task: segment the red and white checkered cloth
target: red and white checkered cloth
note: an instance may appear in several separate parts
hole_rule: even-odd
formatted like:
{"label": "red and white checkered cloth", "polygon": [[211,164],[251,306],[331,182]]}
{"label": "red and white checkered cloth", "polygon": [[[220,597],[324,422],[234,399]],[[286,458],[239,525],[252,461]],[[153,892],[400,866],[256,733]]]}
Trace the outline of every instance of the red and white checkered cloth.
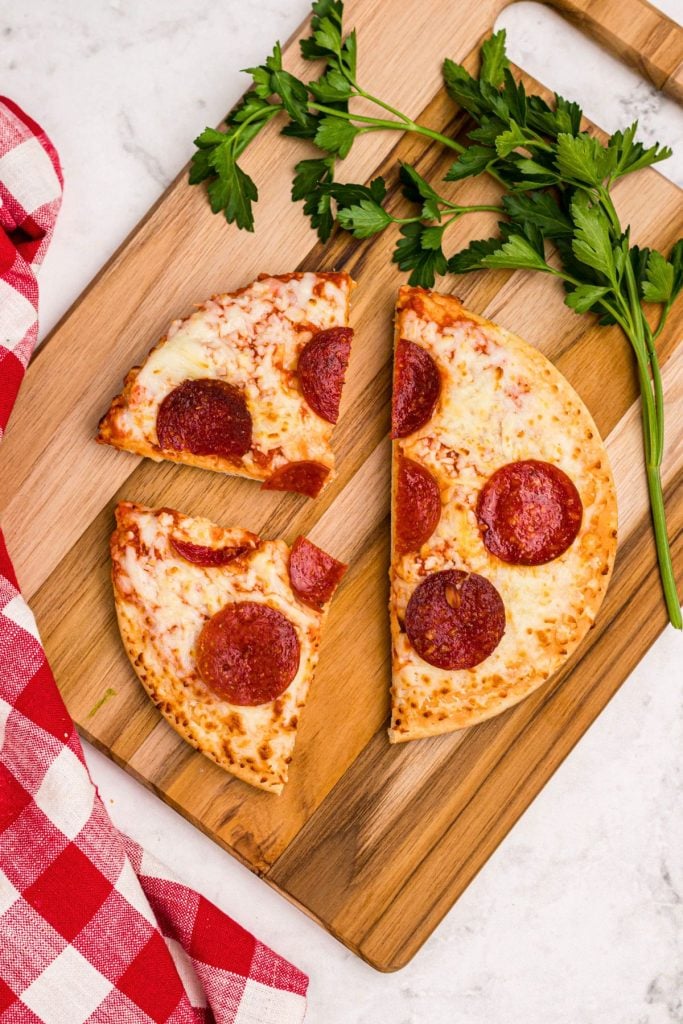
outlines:
{"label": "red and white checkered cloth", "polygon": [[[22,597],[0,533],[0,1024],[152,1024],[296,1024],[304,1018],[308,979],[193,890],[183,885],[112,825],[86,769],[80,742],[45,658],[33,617]],[[62,178],[57,154],[42,129],[9,100],[0,98],[0,439],[37,337],[37,270],[49,245],[61,200]]]}

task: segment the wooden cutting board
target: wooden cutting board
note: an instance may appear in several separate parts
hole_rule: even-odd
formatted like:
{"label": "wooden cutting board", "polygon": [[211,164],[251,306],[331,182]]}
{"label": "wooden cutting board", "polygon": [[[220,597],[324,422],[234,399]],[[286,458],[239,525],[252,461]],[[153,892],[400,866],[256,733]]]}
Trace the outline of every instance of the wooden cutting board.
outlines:
{"label": "wooden cutting board", "polygon": [[[608,442],[620,503],[620,547],[615,576],[595,627],[570,662],[550,683],[504,715],[464,733],[393,747],[387,741],[389,658],[387,599],[389,472],[388,422],[393,299],[402,277],[390,261],[393,233],[363,244],[344,234],[321,248],[288,192],[297,145],[267,130],[249,150],[245,162],[261,188],[255,236],[239,232],[211,214],[201,190],[187,187],[184,171],[41,347],[30,369],[0,453],[0,515],[23,589],[32,603],[59,684],[81,733],[378,969],[395,970],[411,958],[666,624],[646,500],[635,377],[630,351],[618,332],[599,328],[563,307],[561,288],[537,275],[490,273],[442,281],[470,306],[538,345],[582,394]],[[150,704],[131,671],[118,637],[110,588],[107,543],[114,505],[120,498],[169,506],[290,541],[302,531],[353,566],[333,604],[316,681],[303,721],[289,784],[281,798],[259,792],[230,777],[181,741]],[[336,443],[340,475],[319,501],[261,491],[252,483],[175,465],[160,465],[94,444],[96,423],[125,374],[174,319],[213,292],[234,289],[265,270],[275,273],[296,269],[347,269],[358,282],[352,315],[356,336]],[[505,0],[430,0],[428,23],[423,0],[350,0],[346,24],[360,29],[360,77],[367,88],[424,122],[462,134],[467,122],[440,90],[440,64],[444,54],[471,61]],[[683,31],[641,0],[564,0],[556,5],[645,73],[655,84],[681,96]],[[683,231],[683,210],[679,190],[650,169],[617,185],[616,203],[638,242],[666,250]],[[683,349],[675,347],[683,325],[681,304],[660,341],[669,411],[665,487],[676,565],[683,570],[681,531],[683,516]],[[343,167],[348,179],[361,180],[385,170],[393,188],[398,157],[436,178],[450,161],[423,141],[376,133],[361,139]],[[453,232],[453,248],[493,226],[469,218]],[[466,202],[489,187],[477,181],[452,188]],[[286,49],[286,65],[304,72],[295,42]]]}

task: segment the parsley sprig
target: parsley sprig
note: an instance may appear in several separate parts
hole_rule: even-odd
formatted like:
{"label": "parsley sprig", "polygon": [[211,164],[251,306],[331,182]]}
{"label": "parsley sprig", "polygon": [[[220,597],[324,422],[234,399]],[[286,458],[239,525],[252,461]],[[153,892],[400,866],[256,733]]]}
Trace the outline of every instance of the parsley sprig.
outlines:
{"label": "parsley sprig", "polygon": [[[281,131],[285,135],[308,140],[323,152],[320,157],[300,161],[296,166],[291,198],[305,200],[304,210],[322,241],[329,239],[335,219],[331,194],[327,187],[333,182],[336,162],[347,156],[357,137],[378,130],[409,131],[437,141],[459,153],[465,148],[457,141],[415,122],[391,105],[362,88],[356,79],[357,40],[355,30],[345,36],[342,28],[343,0],[314,0],[312,7],[311,36],[299,42],[303,56],[322,68],[319,78],[305,83],[282,68],[282,50],[279,43],[263,65],[247,69],[253,80],[251,89],[227,117],[225,133],[209,127],[194,140],[197,149],[191,161],[190,184],[206,182],[213,212],[223,212],[228,222],[251,231],[254,227],[253,204],[259,196],[255,182],[237,163],[248,144],[272,118],[284,114],[288,119]],[[383,117],[374,117],[351,112],[348,102],[360,97],[380,108]]]}
{"label": "parsley sprig", "polygon": [[[683,286],[683,239],[667,255],[631,244],[629,227],[622,226],[611,192],[618,179],[669,158],[672,150],[658,144],[648,147],[636,139],[637,122],[603,142],[583,128],[580,106],[556,94],[552,105],[539,95],[530,95],[511,73],[502,30],[483,42],[478,77],[448,58],[443,63],[444,84],[451,98],[474,122],[465,144],[414,120],[364,89],[357,80],[357,33],[344,34],[342,0],[314,0],[310,36],[300,42],[303,57],[317,65],[319,77],[306,83],[284,70],[279,44],[264,64],[248,70],[253,80],[251,89],[227,117],[225,132],[208,128],[197,138],[189,182],[206,182],[211,208],[242,228],[254,230],[253,203],[259,198],[256,184],[237,162],[245,149],[266,124],[280,115],[286,120],[281,133],[309,141],[320,153],[296,163],[291,196],[300,201],[322,243],[328,240],[335,225],[363,239],[396,225],[400,231],[392,258],[415,285],[431,287],[438,275],[495,269],[538,271],[559,279],[565,288],[565,303],[578,314],[594,313],[602,325],[618,324],[634,351],[641,392],[645,461],[660,573],[670,622],[683,629],[666,528],[661,473],[664,438],[663,387],[655,343]],[[484,174],[494,179],[501,191],[500,203],[464,206],[445,195],[407,163],[399,166],[402,194],[414,210],[404,217],[390,211],[391,197],[381,176],[368,183],[338,183],[334,173],[361,135],[386,130],[419,134],[457,154],[444,179],[446,186]],[[471,241],[464,250],[447,255],[448,229],[458,218],[483,211],[499,213],[498,236]],[[379,116],[355,113],[353,101],[360,98],[377,108]],[[659,309],[655,327],[650,322],[652,309]]]}

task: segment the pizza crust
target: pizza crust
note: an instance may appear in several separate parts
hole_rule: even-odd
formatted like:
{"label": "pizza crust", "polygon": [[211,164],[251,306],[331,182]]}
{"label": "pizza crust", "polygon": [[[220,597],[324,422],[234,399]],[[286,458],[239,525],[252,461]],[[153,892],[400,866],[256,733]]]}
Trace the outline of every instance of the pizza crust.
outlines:
{"label": "pizza crust", "polygon": [[[424,427],[393,443],[392,504],[395,508],[397,466],[400,453],[427,467],[440,485],[443,509],[439,526],[420,551],[398,556],[392,538],[390,610],[393,660],[391,743],[467,728],[504,711],[544,683],[569,657],[593,623],[609,582],[616,550],[617,524],[616,496],[607,454],[591,415],[569,383],[542,354],[516,336],[465,309],[456,297],[405,287],[399,291],[395,336],[420,344],[433,356],[441,374],[442,393],[432,418]],[[569,475],[580,492],[584,517],[576,540],[558,559],[540,566],[510,566],[489,553],[482,542],[475,514],[478,492],[492,473],[505,463],[534,458],[557,465]],[[506,631],[496,651],[472,670],[450,671],[434,668],[417,655],[402,628],[402,618],[413,590],[426,575],[444,569],[461,569],[481,574],[496,586],[506,606]]]}
{"label": "pizza crust", "polygon": [[[117,616],[124,647],[142,686],[169,723],[186,741],[225,770],[255,787],[280,794],[287,779],[300,717],[316,665],[325,612],[312,609],[297,599],[290,588],[288,568],[289,549],[283,541],[264,541],[241,529],[223,529],[204,519],[192,519],[172,509],[152,509],[122,501],[116,509],[117,527],[111,538],[112,575]],[[227,603],[237,600],[262,602],[281,611],[296,629],[301,655],[296,676],[279,699],[255,707],[235,706],[217,696],[204,684],[195,667],[194,645],[204,623]],[[249,551],[224,567],[203,567],[187,562],[171,548],[170,536],[208,547],[251,546]]]}
{"label": "pizza crust", "polygon": [[[289,462],[316,461],[330,470],[327,483],[334,477],[334,458],[331,446],[333,425],[314,413],[301,394],[295,374],[299,353],[317,330],[348,325],[350,296],[354,283],[346,273],[324,273],[294,273],[277,276],[261,275],[258,280],[236,292],[213,296],[188,317],[172,322],[168,332],[151,350],[143,364],[132,368],[124,379],[124,387],[98,425],[96,441],[157,461],[165,460],[263,481]],[[185,380],[197,378],[212,378],[233,383],[244,391],[253,424],[253,449],[240,459],[161,449],[156,432],[156,415],[163,398]]]}

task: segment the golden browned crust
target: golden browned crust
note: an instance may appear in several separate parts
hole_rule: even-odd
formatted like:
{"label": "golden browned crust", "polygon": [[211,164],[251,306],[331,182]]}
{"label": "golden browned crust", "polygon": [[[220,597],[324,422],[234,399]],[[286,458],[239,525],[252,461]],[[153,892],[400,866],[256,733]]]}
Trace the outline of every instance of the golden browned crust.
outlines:
{"label": "golden browned crust", "polygon": [[[563,556],[545,566],[527,567],[507,566],[488,553],[477,533],[472,500],[458,490],[456,474],[452,488],[446,471],[440,477],[438,459],[428,465],[447,496],[442,514],[454,528],[451,542],[436,535],[416,554],[399,557],[392,542],[390,610],[393,654],[392,719],[389,735],[392,743],[468,728],[513,706],[541,685],[562,666],[590,629],[606,592],[616,553],[617,517],[616,496],[607,454],[592,417],[568,382],[538,350],[483,318],[464,309],[456,297],[403,286],[399,291],[396,316],[396,342],[412,330],[416,341],[424,325],[437,325],[437,340],[444,331],[464,340],[475,335],[482,352],[481,375],[485,375],[486,347],[491,346],[491,359],[501,364],[519,388],[520,424],[534,439],[531,450],[524,455],[525,437],[513,438],[521,457],[545,458],[531,423],[524,423],[526,384],[546,417],[548,462],[566,457],[578,469],[571,474],[584,504],[584,523],[574,543]],[[492,656],[471,670],[449,673],[433,668],[416,655],[402,629],[401,617],[411,590],[426,574],[453,566],[472,570],[490,578],[505,599],[507,620],[506,636]],[[392,444],[392,510],[396,499],[396,472],[400,451],[406,451],[412,459],[429,452],[429,424],[423,430]],[[429,341],[429,327],[422,343],[436,358],[445,386],[458,387],[458,371],[445,367],[436,340],[436,356]],[[496,467],[494,454],[492,462],[481,456],[482,468],[476,490]],[[469,480],[477,479],[477,460],[473,455],[464,468]],[[524,608],[524,594],[540,599],[541,606]],[[470,388],[477,377],[470,373],[466,381]],[[489,429],[494,437],[497,425],[492,419]],[[513,460],[502,456],[500,464]]]}

